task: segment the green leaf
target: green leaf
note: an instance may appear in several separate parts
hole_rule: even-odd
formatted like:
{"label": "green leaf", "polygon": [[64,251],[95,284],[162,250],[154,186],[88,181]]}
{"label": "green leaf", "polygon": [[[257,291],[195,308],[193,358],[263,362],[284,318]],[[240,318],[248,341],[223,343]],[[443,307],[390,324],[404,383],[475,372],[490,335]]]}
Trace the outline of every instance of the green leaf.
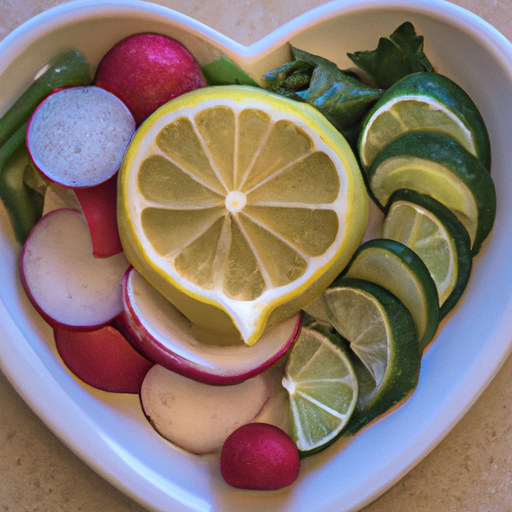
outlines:
{"label": "green leaf", "polygon": [[322,57],[291,47],[293,60],[280,67],[265,74],[262,79],[268,87],[275,92],[309,104],[316,108],[342,133],[352,128],[356,125],[372,103],[380,97],[383,91],[374,88],[362,83],[352,74],[341,70],[332,62]]}
{"label": "green leaf", "polygon": [[424,37],[416,34],[414,26],[409,22],[405,22],[397,28],[389,38],[381,37],[375,50],[369,51],[361,51],[347,54],[354,64],[367,73],[373,81],[375,86],[381,88],[388,88],[403,77],[416,72],[433,72],[434,68],[423,51]]}
{"label": "green leaf", "polygon": [[208,85],[212,86],[217,85],[249,85],[259,87],[256,81],[254,80],[235,64],[226,56],[222,55],[221,57],[212,62],[201,67],[203,74]]}

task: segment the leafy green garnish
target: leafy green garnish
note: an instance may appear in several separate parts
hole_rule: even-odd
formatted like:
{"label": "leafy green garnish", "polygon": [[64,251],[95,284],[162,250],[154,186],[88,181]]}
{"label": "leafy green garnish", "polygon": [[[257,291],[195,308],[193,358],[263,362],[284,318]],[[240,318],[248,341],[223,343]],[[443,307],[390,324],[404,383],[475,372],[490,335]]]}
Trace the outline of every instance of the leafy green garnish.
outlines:
{"label": "leafy green garnish", "polygon": [[370,105],[380,97],[383,91],[374,88],[362,83],[352,74],[341,70],[332,62],[324,58],[293,47],[291,49],[293,60],[280,67],[268,72],[263,76],[263,80],[268,88],[280,94],[309,104],[317,109],[342,133],[352,129],[359,121]]}
{"label": "leafy green garnish", "polygon": [[400,79],[412,73],[419,72],[433,72],[434,68],[423,51],[424,37],[416,34],[414,26],[409,22],[405,22],[396,29],[388,38],[384,37],[380,38],[376,49],[371,51],[360,51],[347,54],[354,64],[367,73],[376,87],[386,89]]}
{"label": "leafy green garnish", "polygon": [[201,67],[202,72],[207,84],[211,86],[218,85],[249,85],[259,87],[256,81],[254,80],[228,58],[224,54],[222,56],[208,64]]}

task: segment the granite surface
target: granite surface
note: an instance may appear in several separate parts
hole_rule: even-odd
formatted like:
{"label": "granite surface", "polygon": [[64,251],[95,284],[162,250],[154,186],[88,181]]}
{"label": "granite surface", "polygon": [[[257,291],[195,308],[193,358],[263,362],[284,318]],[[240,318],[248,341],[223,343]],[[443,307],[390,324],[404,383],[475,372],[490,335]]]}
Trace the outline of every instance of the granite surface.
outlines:
{"label": "granite surface", "polygon": [[[461,512],[508,512],[512,510],[512,375],[512,359],[508,359],[488,388],[446,438],[422,461],[390,490],[366,508],[364,512]],[[122,494],[90,469],[54,436],[15,392],[0,372],[0,512],[143,512],[143,508]],[[244,44],[250,44],[291,18],[323,2],[318,0],[240,0],[236,2],[221,0],[160,0],[156,2],[182,12],[207,24]],[[63,2],[59,0],[0,0],[0,38],[4,37],[17,26],[39,12]],[[467,8],[493,24],[508,38],[512,38],[512,0],[458,0],[453,2]]]}

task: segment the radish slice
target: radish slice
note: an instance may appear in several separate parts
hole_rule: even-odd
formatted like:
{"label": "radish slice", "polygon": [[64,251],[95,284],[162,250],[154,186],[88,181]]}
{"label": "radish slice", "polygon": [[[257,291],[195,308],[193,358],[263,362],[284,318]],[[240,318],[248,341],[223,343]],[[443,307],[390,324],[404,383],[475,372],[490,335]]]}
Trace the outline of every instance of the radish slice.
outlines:
{"label": "radish slice", "polygon": [[165,438],[174,444],[192,453],[199,454],[213,453],[220,451],[225,440],[237,428],[252,421],[269,397],[271,387],[266,372],[239,384],[228,386],[212,386],[189,379],[156,364],[147,374],[143,382],[140,395],[143,409],[153,428]]}
{"label": "radish slice", "polygon": [[108,257],[121,252],[122,248],[117,229],[116,200],[116,175],[135,129],[135,121],[125,104],[115,95],[99,87],[93,86],[64,88],[50,95],[40,104],[29,121],[26,138],[29,151],[36,167],[52,182],[74,189],[90,229],[93,247],[93,254],[97,257]]}
{"label": "radish slice", "polygon": [[99,87],[91,86],[81,86],[62,89],[48,96],[38,107],[30,119],[26,136],[28,148],[34,163],[49,180],[70,187],[89,187],[104,182],[115,174],[119,168],[135,128],[134,119],[125,104],[114,95]]}
{"label": "radish slice", "polygon": [[92,330],[109,323],[123,311],[122,294],[122,279],[129,265],[124,253],[107,258],[98,259],[93,257],[88,227],[82,215],[73,209],[60,209],[48,213],[35,226],[23,246],[20,263],[20,275],[22,284],[31,302],[45,320],[53,327],[60,327],[77,330]]}
{"label": "radish slice", "polygon": [[123,297],[125,313],[119,317],[117,325],[136,349],[152,361],[180,374],[204,383],[223,385],[241,382],[262,372],[281,358],[291,346],[300,332],[300,315],[296,314],[266,331],[259,341],[252,346],[248,346],[241,341],[236,345],[220,346],[202,342],[194,335],[194,326],[173,305],[156,290],[132,267],[126,274],[123,285]]}
{"label": "radish slice", "polygon": [[128,393],[139,393],[145,376],[153,364],[138,353],[122,335],[119,331],[109,325],[97,330],[85,332],[71,331],[58,328],[54,329],[54,336],[58,352],[66,366],[74,375],[87,384],[95,388],[109,392]]}
{"label": "radish slice", "polygon": [[123,251],[118,229],[117,218],[117,173],[104,182],[93,187],[75,189],[76,196],[80,204],[89,228],[93,250],[94,257],[108,257],[119,253]]}

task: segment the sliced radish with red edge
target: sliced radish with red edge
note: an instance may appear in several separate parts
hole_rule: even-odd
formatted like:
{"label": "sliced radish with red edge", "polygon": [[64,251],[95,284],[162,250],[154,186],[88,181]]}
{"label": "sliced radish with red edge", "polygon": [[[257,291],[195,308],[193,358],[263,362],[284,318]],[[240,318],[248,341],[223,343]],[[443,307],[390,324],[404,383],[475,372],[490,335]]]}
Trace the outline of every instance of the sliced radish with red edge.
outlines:
{"label": "sliced radish with red edge", "polygon": [[118,330],[110,326],[106,326],[97,330],[84,332],[72,331],[59,328],[54,328],[54,334],[57,350],[63,361],[70,371],[81,380],[92,387],[109,392],[126,393],[139,393],[145,376],[153,364],[137,352]]}
{"label": "sliced radish with red edge", "polygon": [[60,209],[49,212],[36,224],[23,246],[20,261],[20,278],[28,297],[34,306],[50,326],[78,330],[92,330],[108,324],[123,311],[122,292],[123,277],[129,265],[124,253],[106,258],[94,258],[87,224],[83,216],[74,209]]}
{"label": "sliced radish with red edge", "polygon": [[171,370],[198,381],[211,384],[224,385],[241,382],[262,372],[271,366],[286,353],[298,336],[301,324],[300,314],[296,314],[269,329],[254,345],[248,346],[241,342],[235,345],[220,346],[203,342],[195,336],[194,326],[162,295],[153,287],[132,267],[126,274],[123,284],[123,297],[125,313],[118,318],[116,325],[136,348],[149,359]]}
{"label": "sliced radish with red edge", "polygon": [[125,104],[115,95],[99,87],[93,86],[80,86],[61,89],[55,92],[42,101],[31,117],[27,128],[26,143],[35,166],[51,181],[75,189],[93,235],[94,255],[105,257],[121,252],[122,248],[117,230],[116,203],[116,194],[112,192],[112,186],[107,182],[114,177],[118,170],[135,129],[135,121]]}

